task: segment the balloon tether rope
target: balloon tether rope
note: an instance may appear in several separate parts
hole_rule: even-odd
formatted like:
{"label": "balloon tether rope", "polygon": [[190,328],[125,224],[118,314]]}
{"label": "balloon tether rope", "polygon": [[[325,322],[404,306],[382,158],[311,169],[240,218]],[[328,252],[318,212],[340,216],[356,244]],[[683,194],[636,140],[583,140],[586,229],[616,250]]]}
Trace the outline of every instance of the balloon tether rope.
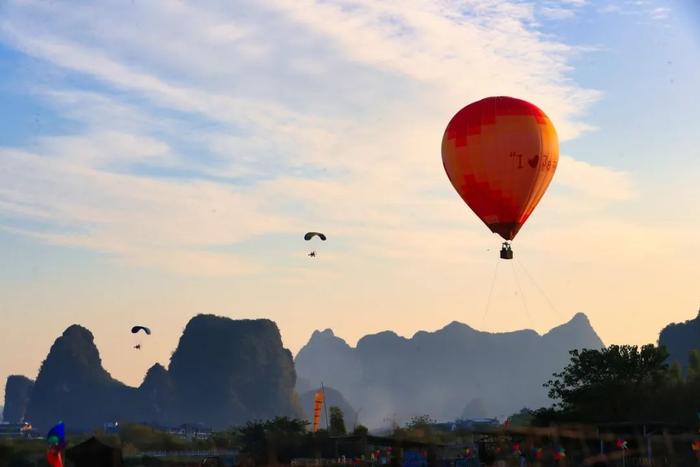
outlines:
{"label": "balloon tether rope", "polygon": [[483,316],[481,321],[479,331],[483,331],[485,320],[489,311],[491,301],[496,280],[499,266],[500,262],[500,258],[496,263],[494,273],[487,300],[486,305]]}
{"label": "balloon tether rope", "polygon": [[520,295],[524,310],[532,328],[535,329],[535,324],[529,311],[524,294],[519,282],[514,264],[511,261],[511,265],[514,278],[518,291],[519,295]]}
{"label": "balloon tether rope", "polygon": [[527,276],[532,283],[535,286],[545,299],[550,307],[554,312],[557,316],[558,319],[562,319],[563,315],[559,311],[550,299],[548,295],[545,291],[539,284],[532,276],[528,271],[524,264],[516,257],[516,261],[520,266]]}

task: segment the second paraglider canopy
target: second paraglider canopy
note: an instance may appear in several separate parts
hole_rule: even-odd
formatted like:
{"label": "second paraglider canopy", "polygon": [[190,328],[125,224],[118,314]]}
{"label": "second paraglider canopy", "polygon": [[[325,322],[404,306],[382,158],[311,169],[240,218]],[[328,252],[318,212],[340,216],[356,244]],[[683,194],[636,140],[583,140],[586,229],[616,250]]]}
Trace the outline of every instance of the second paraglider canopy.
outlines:
{"label": "second paraglider canopy", "polygon": [[304,235],[304,239],[307,241],[311,240],[313,237],[317,236],[323,241],[327,240],[325,234],[318,232],[308,232]]}

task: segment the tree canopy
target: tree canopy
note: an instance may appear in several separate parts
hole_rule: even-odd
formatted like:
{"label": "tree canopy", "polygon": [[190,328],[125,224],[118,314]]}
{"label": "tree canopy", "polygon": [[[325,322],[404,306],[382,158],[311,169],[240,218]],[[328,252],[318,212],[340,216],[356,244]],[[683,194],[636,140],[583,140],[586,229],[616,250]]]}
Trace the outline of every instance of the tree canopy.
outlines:
{"label": "tree canopy", "polygon": [[537,410],[535,420],[536,424],[547,424],[554,421],[585,423],[658,421],[689,425],[697,424],[696,413],[700,407],[700,402],[695,395],[700,391],[700,352],[690,352],[688,377],[683,377],[680,366],[667,364],[669,354],[666,348],[649,344],[640,347],[629,345],[614,345],[598,350],[572,350],[569,364],[544,385],[549,391],[549,396],[554,402],[553,408]]}
{"label": "tree canopy", "polygon": [[343,412],[339,407],[335,406],[331,406],[329,410],[330,410],[330,434],[333,436],[340,436],[346,434],[346,428],[344,420],[344,416]]}

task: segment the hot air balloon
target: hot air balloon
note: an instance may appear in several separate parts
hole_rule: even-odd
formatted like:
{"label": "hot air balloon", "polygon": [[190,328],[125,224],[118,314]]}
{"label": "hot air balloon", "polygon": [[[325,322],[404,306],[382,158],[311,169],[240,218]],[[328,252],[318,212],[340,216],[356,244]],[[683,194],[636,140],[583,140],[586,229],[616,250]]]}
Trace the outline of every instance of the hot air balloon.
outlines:
{"label": "hot air balloon", "polygon": [[442,142],[442,160],[448,178],[462,199],[487,226],[491,231],[500,235],[505,241],[502,246],[501,257],[505,259],[513,259],[510,244],[533,211],[550,183],[558,164],[558,138],[553,125],[544,112],[530,102],[510,97],[489,97],[465,106],[451,119],[445,131]]}

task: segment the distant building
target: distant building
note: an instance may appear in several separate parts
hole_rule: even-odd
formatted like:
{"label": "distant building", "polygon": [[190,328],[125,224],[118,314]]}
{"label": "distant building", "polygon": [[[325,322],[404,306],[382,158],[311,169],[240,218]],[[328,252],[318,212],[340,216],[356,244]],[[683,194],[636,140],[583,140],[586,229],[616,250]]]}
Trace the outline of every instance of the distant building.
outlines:
{"label": "distant building", "polygon": [[185,424],[180,427],[184,430],[185,436],[189,439],[193,439],[204,440],[209,439],[212,435],[212,428],[205,426],[202,424]]}
{"label": "distant building", "polygon": [[202,424],[194,423],[192,424],[183,424],[177,427],[161,427],[159,428],[168,433],[179,437],[183,439],[192,440],[192,439],[203,440],[209,439],[212,435],[212,428]]}
{"label": "distant building", "polygon": [[115,421],[116,422],[105,422],[103,425],[103,432],[111,434],[115,434],[119,432],[119,423]]}
{"label": "distant building", "polygon": [[471,419],[459,419],[455,421],[452,425],[452,431],[461,430],[471,430],[498,427],[500,424],[499,420],[495,418],[473,418]]}
{"label": "distant building", "polygon": [[36,438],[42,436],[34,430],[31,424],[25,422],[23,423],[0,423],[0,438]]}

